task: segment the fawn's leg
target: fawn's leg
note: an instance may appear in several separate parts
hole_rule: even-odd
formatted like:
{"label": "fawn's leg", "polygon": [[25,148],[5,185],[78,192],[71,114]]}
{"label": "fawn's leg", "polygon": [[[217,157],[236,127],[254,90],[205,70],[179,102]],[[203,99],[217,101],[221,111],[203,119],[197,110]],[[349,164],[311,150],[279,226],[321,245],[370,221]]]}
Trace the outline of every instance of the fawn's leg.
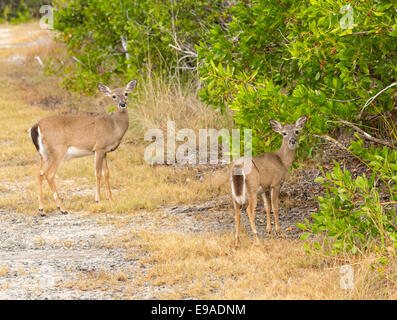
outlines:
{"label": "fawn's leg", "polygon": [[280,233],[281,230],[280,229],[278,212],[278,208],[279,196],[280,186],[276,186],[272,188],[271,197],[271,199],[273,211],[275,218],[276,232],[279,233]]}
{"label": "fawn's leg", "polygon": [[106,190],[107,194],[107,198],[112,201],[114,201],[113,200],[109,183],[109,170],[108,168],[106,154],[104,155],[103,164],[103,173],[105,181]]}
{"label": "fawn's leg", "polygon": [[96,187],[95,200],[97,202],[99,202],[101,200],[100,191],[100,184],[102,169],[103,162],[105,153],[101,150],[99,151],[95,151],[95,161],[94,159],[95,165]]}
{"label": "fawn's leg", "polygon": [[248,194],[248,200],[249,204],[247,210],[250,222],[251,227],[254,237],[254,244],[258,245],[259,244],[260,244],[257,234],[257,232],[255,224],[255,210],[257,202],[257,196],[254,192],[253,194]]}
{"label": "fawn's leg", "polygon": [[271,205],[270,196],[268,191],[265,191],[263,195],[262,195],[264,203],[264,205],[267,217],[267,223],[266,230],[269,235],[271,232],[272,227],[271,226]]}
{"label": "fawn's leg", "polygon": [[233,201],[233,203],[235,211],[235,246],[237,247],[239,243],[239,239],[240,223],[241,212],[240,208],[240,204],[236,203],[238,202]]}

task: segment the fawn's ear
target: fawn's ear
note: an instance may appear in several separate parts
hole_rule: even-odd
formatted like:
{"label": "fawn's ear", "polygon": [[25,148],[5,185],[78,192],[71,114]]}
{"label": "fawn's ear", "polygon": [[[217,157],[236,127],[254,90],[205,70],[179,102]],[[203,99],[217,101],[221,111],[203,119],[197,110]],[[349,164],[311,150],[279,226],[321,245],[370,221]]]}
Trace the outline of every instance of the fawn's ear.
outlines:
{"label": "fawn's ear", "polygon": [[271,126],[274,131],[280,133],[281,135],[282,126],[278,121],[274,120],[269,120]]}
{"label": "fawn's ear", "polygon": [[111,91],[106,85],[99,83],[98,86],[99,91],[105,95],[107,96],[111,96],[112,95]]}
{"label": "fawn's ear", "polygon": [[137,79],[134,79],[132,80],[127,84],[125,88],[125,92],[130,92],[134,90],[137,84]]}
{"label": "fawn's ear", "polygon": [[297,130],[300,130],[304,128],[302,127],[304,127],[307,120],[307,116],[305,115],[301,117],[296,121],[295,126]]}

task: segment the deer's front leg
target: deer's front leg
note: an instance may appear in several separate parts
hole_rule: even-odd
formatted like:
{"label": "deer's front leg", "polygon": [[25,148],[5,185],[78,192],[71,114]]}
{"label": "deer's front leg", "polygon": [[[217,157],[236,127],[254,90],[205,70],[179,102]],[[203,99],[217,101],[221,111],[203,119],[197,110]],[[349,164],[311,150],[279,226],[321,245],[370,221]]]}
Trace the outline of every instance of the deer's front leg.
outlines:
{"label": "deer's front leg", "polygon": [[107,198],[112,201],[114,201],[113,200],[109,183],[109,170],[108,168],[106,154],[104,155],[103,164],[103,173],[105,181],[106,190],[107,194]]}
{"label": "deer's front leg", "polygon": [[269,192],[267,191],[265,191],[262,196],[263,197],[264,205],[267,217],[267,223],[266,230],[269,235],[271,232],[271,202],[269,196]]}
{"label": "deer's front leg", "polygon": [[273,211],[275,218],[276,232],[279,234],[281,230],[280,228],[279,221],[278,211],[279,197],[280,186],[279,185],[277,186],[272,187],[271,195],[271,199]]}
{"label": "deer's front leg", "polygon": [[102,170],[103,162],[105,154],[104,151],[100,150],[99,151],[95,151],[95,170],[96,182],[96,186],[95,201],[98,202],[101,200],[100,191],[100,183]]}

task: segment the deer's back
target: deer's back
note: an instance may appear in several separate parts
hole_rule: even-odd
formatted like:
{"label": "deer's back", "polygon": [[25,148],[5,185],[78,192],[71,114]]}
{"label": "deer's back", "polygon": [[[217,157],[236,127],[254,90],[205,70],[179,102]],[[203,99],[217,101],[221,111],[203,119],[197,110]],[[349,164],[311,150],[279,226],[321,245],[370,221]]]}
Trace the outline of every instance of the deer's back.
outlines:
{"label": "deer's back", "polygon": [[257,190],[259,186],[262,186],[264,190],[268,189],[272,186],[275,186],[281,184],[285,177],[288,170],[283,163],[281,159],[277,153],[273,152],[269,152],[261,155],[256,156],[251,159],[248,157],[243,157],[236,160],[231,167],[232,172],[237,167],[243,168],[244,173],[246,177],[246,181],[248,189],[253,191]]}
{"label": "deer's back", "polygon": [[41,119],[38,123],[41,133],[47,144],[52,145],[59,145],[74,146],[74,147],[88,150],[93,148],[95,141],[95,125],[96,117],[92,116],[72,116],[66,115],[64,116],[53,116]]}

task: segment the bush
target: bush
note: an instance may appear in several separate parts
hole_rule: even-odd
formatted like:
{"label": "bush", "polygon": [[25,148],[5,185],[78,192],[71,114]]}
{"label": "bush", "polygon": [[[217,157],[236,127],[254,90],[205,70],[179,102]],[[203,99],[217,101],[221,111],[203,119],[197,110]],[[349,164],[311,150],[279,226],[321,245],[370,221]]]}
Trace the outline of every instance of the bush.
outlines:
{"label": "bush", "polygon": [[27,21],[31,19],[40,17],[40,6],[47,4],[51,4],[51,1],[43,0],[4,0],[0,2],[0,22],[7,21],[13,23],[18,23]]}
{"label": "bush", "polygon": [[[60,71],[64,73],[64,85],[70,89],[76,91],[91,93],[98,81],[109,82],[112,77],[123,77],[132,78],[150,71],[159,75],[180,76],[186,80],[191,77],[191,71],[196,69],[197,61],[194,45],[201,39],[205,38],[205,30],[222,19],[224,1],[201,0],[197,1],[190,0],[174,1],[140,0],[135,1],[125,0],[118,1],[96,0],[71,0],[64,6],[56,6],[54,29],[60,32],[58,40],[65,43],[70,55],[74,55],[77,59],[74,63],[62,67]],[[127,52],[122,43],[122,38],[127,42]]]}
{"label": "bush", "polygon": [[[232,16],[226,26],[216,25],[211,28],[205,41],[200,42],[198,51],[201,62],[199,70],[204,84],[200,92],[201,98],[206,102],[222,110],[229,106],[234,112],[236,122],[240,128],[252,128],[256,137],[254,147],[256,153],[268,150],[271,142],[269,118],[275,118],[283,122],[292,122],[304,113],[310,117],[307,127],[312,133],[327,133],[333,130],[336,126],[327,120],[341,119],[353,121],[359,120],[360,111],[366,100],[397,79],[397,56],[392,53],[397,51],[397,2],[390,0],[380,2],[364,1],[352,3],[348,1],[284,0],[264,0],[249,2],[239,2],[225,13]],[[393,110],[396,100],[396,91],[389,90],[379,97],[376,104],[381,112]],[[354,15],[353,29],[343,29],[341,24],[346,18],[346,12],[340,13],[342,5],[350,5]],[[310,146],[314,145],[312,138],[302,137],[302,152],[309,154]],[[366,111],[373,113],[375,109],[367,108]]]}
{"label": "bush", "polygon": [[[323,173],[324,177],[320,177],[315,180],[321,183],[326,190],[325,196],[318,198],[320,208],[318,212],[312,215],[313,222],[306,221],[306,224],[297,224],[300,228],[306,231],[301,238],[305,239],[311,235],[324,235],[329,239],[325,241],[325,249],[332,253],[340,252],[361,253],[367,250],[376,248],[380,252],[397,250],[397,217],[396,213],[397,203],[397,151],[385,147],[381,149],[372,147],[366,149],[363,140],[359,139],[351,144],[350,151],[359,158],[370,168],[371,176],[362,175],[354,178],[350,172],[341,168],[336,161],[332,172]],[[320,243],[314,242],[314,248],[320,249]],[[380,180],[380,187],[376,186]]]}

